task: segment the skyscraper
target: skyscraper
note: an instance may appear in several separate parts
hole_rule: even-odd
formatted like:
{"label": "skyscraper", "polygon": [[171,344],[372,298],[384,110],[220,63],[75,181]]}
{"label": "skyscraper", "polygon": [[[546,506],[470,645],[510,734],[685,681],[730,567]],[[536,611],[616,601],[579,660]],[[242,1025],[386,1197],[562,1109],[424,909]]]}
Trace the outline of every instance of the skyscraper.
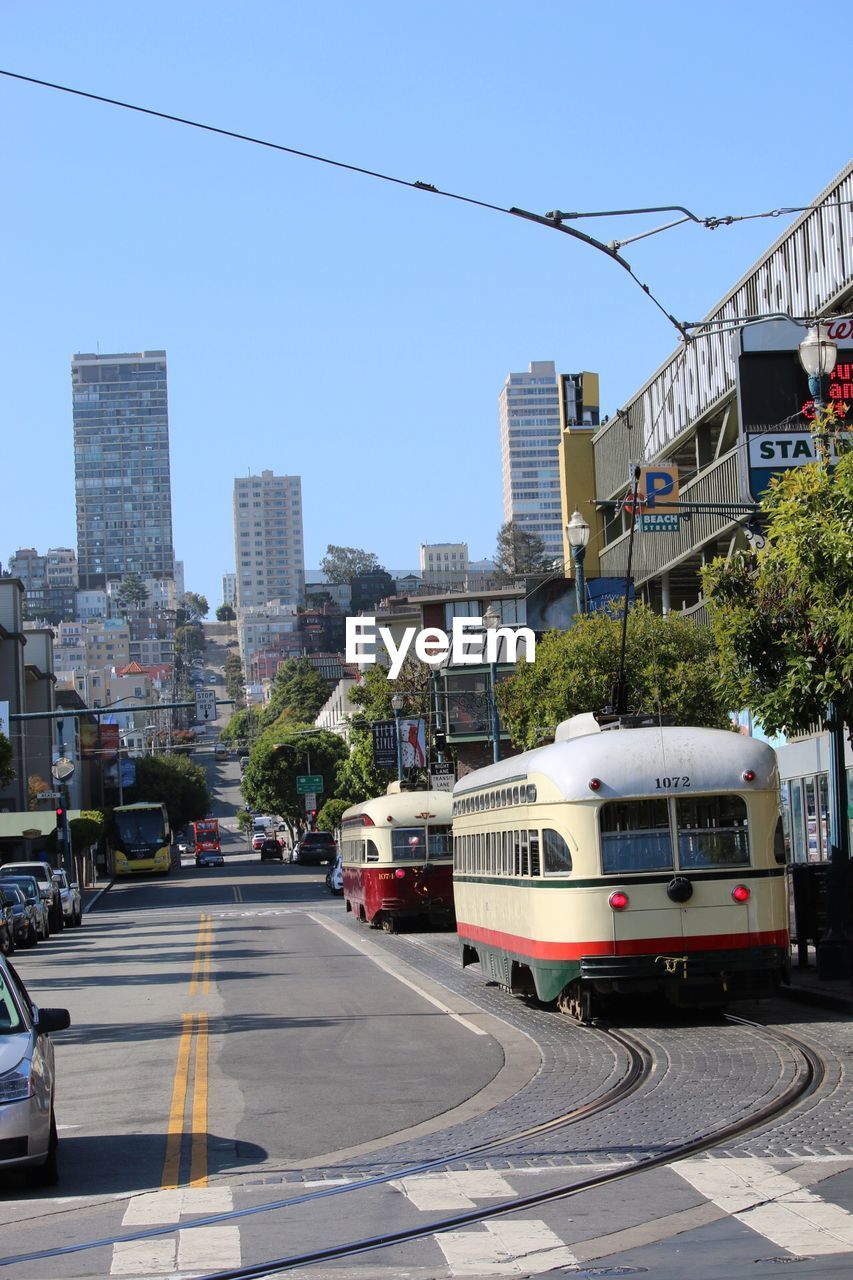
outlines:
{"label": "skyscraper", "polygon": [[170,477],[166,358],[164,350],[106,355],[78,354],[72,358],[73,415],[79,578],[80,589],[101,588],[133,572],[151,580],[174,577]]}
{"label": "skyscraper", "polygon": [[235,479],[233,500],[237,606],[242,609],[260,606],[275,599],[295,605],[304,603],[304,559],[302,533],[301,478],[292,476],[277,476],[265,469],[261,475]]}
{"label": "skyscraper", "polygon": [[[596,376],[587,374],[557,374],[554,361],[530,362],[528,371],[508,374],[499,398],[504,521],[513,521],[522,529],[540,537],[544,542],[546,556],[560,561],[563,556],[563,538],[561,506],[559,456],[561,433],[561,399],[565,425],[597,427],[599,412]],[[594,403],[584,403],[585,389],[589,400],[594,397]]]}

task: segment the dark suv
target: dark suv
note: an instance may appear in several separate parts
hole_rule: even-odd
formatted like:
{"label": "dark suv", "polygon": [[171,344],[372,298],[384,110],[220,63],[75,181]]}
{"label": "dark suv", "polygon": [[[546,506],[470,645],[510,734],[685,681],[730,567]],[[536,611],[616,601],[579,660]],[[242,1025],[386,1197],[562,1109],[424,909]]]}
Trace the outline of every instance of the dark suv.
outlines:
{"label": "dark suv", "polygon": [[337,847],[334,838],[330,832],[318,831],[314,831],[304,834],[299,843],[297,857],[297,863],[305,865],[333,864],[337,854]]}

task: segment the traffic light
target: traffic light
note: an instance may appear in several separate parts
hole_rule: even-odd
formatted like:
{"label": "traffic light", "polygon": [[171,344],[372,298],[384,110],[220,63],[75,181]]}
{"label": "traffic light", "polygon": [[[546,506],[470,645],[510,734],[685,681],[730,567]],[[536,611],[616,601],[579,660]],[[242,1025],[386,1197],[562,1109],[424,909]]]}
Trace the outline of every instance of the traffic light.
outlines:
{"label": "traffic light", "polygon": [[55,810],[55,814],[57,826],[60,826],[64,825],[65,811],[64,807],[58,805]]}
{"label": "traffic light", "polygon": [[56,832],[57,844],[59,851],[63,851],[66,837],[66,809],[62,806],[55,807]]}

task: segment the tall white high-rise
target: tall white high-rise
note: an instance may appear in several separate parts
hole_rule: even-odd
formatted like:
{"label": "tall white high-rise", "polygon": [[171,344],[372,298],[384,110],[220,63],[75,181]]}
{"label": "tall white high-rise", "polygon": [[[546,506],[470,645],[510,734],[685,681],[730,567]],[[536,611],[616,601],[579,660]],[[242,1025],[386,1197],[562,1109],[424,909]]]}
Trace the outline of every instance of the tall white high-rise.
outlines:
{"label": "tall white high-rise", "polygon": [[265,469],[261,475],[235,479],[233,501],[237,606],[242,609],[260,606],[274,600],[294,605],[304,604],[304,558],[302,534],[301,479],[295,476],[277,476]]}
{"label": "tall white high-rise", "polygon": [[[597,378],[582,374],[557,374],[554,361],[530,362],[528,372],[509,373],[499,396],[504,521],[512,521],[525,531],[537,535],[544,541],[546,557],[562,560],[563,550],[559,455],[562,425],[598,426]],[[584,404],[584,390],[593,391],[596,404]],[[561,398],[564,420],[561,425]]]}

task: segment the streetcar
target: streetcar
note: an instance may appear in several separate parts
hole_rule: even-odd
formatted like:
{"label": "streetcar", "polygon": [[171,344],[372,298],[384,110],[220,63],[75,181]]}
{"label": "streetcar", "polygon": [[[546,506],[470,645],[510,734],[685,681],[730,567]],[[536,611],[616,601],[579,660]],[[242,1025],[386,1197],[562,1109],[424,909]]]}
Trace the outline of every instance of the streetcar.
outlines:
{"label": "streetcar", "polygon": [[343,813],[341,825],[341,855],[343,891],[346,907],[360,921],[393,933],[401,921],[425,920],[437,926],[451,927],[454,921],[451,811],[453,798],[448,791],[401,791],[399,783],[390,783],[386,795],[349,808]]}
{"label": "streetcar", "polygon": [[108,872],[115,877],[146,873],[168,874],[171,869],[171,835],[167,810],[165,804],[154,802],[141,802],[114,807],[108,841]]}
{"label": "streetcar", "polygon": [[602,996],[647,992],[680,1007],[724,1006],[729,1000],[770,994],[788,976],[789,946],[785,856],[776,754],[766,743],[723,730],[660,725],[640,716],[608,720],[589,713],[560,724],[553,743],[465,775],[453,791],[454,895],[462,965],[479,962],[485,975],[511,991],[554,1003],[582,1022],[590,1021]]}

